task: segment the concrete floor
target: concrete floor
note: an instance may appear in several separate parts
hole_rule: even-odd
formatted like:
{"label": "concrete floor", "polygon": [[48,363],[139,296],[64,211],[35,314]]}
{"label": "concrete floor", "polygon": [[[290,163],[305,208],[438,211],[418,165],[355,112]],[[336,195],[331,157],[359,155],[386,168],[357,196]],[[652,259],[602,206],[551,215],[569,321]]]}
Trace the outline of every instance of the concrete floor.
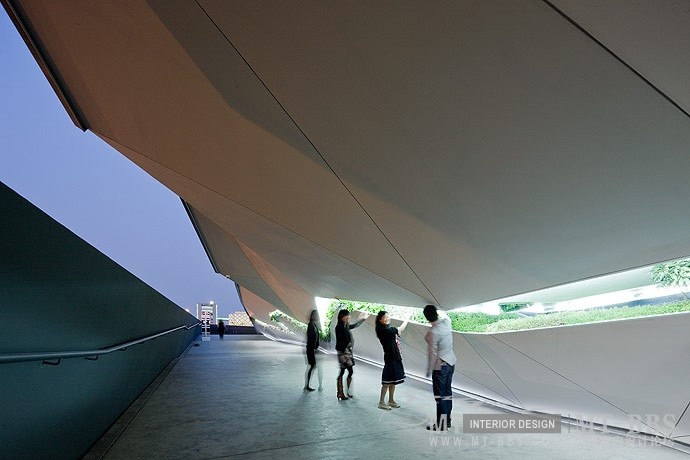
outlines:
{"label": "concrete floor", "polygon": [[335,395],[336,359],[333,355],[318,354],[324,375],[324,390],[303,393],[305,359],[301,347],[271,341],[260,336],[226,336],[224,342],[215,337],[209,342],[199,342],[168,368],[86,456],[85,460],[184,459],[371,459],[413,459],[459,457],[466,459],[630,459],[689,459],[687,454],[664,446],[610,434],[586,432],[564,425],[561,434],[467,434],[462,432],[462,413],[504,413],[498,409],[461,396],[454,399],[454,422],[452,432],[431,434],[425,427],[434,411],[434,402],[429,383],[409,379],[397,388],[396,399],[403,407],[388,412],[377,408],[380,385],[380,368],[360,362],[355,366],[355,400],[338,401]]}

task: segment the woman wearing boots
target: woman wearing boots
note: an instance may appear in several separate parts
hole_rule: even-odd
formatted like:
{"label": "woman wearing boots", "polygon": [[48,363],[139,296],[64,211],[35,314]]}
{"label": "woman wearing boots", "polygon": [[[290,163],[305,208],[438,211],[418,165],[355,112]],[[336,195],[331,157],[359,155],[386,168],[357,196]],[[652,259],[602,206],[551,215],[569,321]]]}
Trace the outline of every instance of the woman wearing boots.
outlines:
{"label": "woman wearing boots", "polygon": [[[399,334],[403,332],[407,324],[407,320],[398,328],[390,327],[390,318],[386,311],[381,311],[377,314],[376,323],[376,334],[383,348],[384,354],[384,367],[382,373],[382,386],[378,408],[385,410],[391,410],[391,408],[399,408],[400,406],[394,399],[395,386],[404,382],[405,375],[399,343]],[[385,401],[386,393],[388,393],[388,402]]]}
{"label": "woman wearing boots", "polygon": [[314,391],[314,388],[310,388],[310,381],[313,371],[318,368],[318,380],[319,384],[318,388],[321,392],[322,386],[323,374],[321,366],[317,364],[315,353],[319,346],[319,316],[318,312],[315,308],[311,312],[307,328],[307,333],[306,352],[308,367],[305,377],[305,382],[304,391]]}
{"label": "woman wearing boots", "polygon": [[[346,309],[341,309],[338,313],[338,321],[335,328],[336,342],[336,348],[340,368],[340,372],[337,378],[337,394],[338,400],[346,400],[353,397],[352,384],[353,367],[355,364],[352,350],[354,341],[350,330],[359,326],[366,320],[369,315],[368,313],[362,313],[355,324],[349,324],[350,312]],[[348,371],[346,392],[343,389],[343,375],[346,369]]]}

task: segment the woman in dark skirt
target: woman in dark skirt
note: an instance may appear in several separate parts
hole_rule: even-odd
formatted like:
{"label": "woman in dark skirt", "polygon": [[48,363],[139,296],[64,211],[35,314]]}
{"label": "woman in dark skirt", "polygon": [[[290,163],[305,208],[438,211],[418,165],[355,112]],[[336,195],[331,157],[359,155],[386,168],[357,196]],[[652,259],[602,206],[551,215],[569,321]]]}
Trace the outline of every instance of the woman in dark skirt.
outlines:
{"label": "woman in dark skirt", "polygon": [[[382,385],[378,407],[384,410],[389,410],[392,408],[398,408],[401,406],[394,400],[395,386],[404,382],[405,375],[399,343],[399,334],[403,332],[407,324],[407,320],[398,328],[390,327],[390,318],[386,311],[381,311],[377,314],[376,323],[376,334],[383,348],[384,354],[384,367],[382,373]],[[388,393],[388,402],[385,401],[386,393]]]}

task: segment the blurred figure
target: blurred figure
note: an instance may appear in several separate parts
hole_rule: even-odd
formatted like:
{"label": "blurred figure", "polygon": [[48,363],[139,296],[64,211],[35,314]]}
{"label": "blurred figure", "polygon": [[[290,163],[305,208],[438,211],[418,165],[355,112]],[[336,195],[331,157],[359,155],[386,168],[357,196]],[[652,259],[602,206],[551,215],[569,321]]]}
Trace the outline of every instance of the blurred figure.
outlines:
{"label": "blurred figure", "polygon": [[304,391],[314,391],[314,388],[310,387],[310,381],[313,371],[317,368],[319,385],[317,390],[322,391],[323,371],[316,359],[316,352],[320,345],[319,336],[320,332],[318,311],[315,309],[311,311],[307,329],[306,353],[308,366],[305,377],[305,382]]}
{"label": "blurred figure", "polygon": [[423,311],[425,317],[432,325],[425,338],[428,345],[428,364],[427,377],[432,376],[433,395],[436,401],[436,421],[434,425],[427,426],[427,430],[444,431],[451,427],[452,397],[452,390],[451,385],[456,361],[456,357],[453,351],[453,342],[451,322],[447,315],[442,312],[444,316],[440,317],[436,307],[432,305],[426,305]]}
{"label": "blurred figure", "polygon": [[[402,333],[407,325],[407,320],[398,328],[390,327],[390,317],[386,311],[380,311],[377,315],[375,328],[377,337],[382,345],[384,353],[384,367],[382,373],[382,385],[378,407],[385,410],[391,410],[391,408],[398,408],[401,406],[395,401],[394,396],[396,385],[404,383],[405,375],[400,348],[400,333]],[[388,392],[388,403],[385,399]]]}
{"label": "blurred figure", "polygon": [[[350,330],[360,326],[368,317],[369,313],[362,313],[355,324],[349,324],[350,312],[346,309],[341,309],[338,313],[338,321],[335,328],[336,342],[336,348],[340,368],[340,372],[337,378],[337,396],[338,400],[346,400],[353,397],[352,384],[353,367],[355,364],[353,356],[353,350],[354,340]],[[343,375],[346,369],[348,371],[346,391],[343,391]]]}
{"label": "blurred figure", "polygon": [[220,338],[220,340],[223,340],[224,338],[225,329],[225,325],[223,321],[219,319],[218,324],[218,334]]}

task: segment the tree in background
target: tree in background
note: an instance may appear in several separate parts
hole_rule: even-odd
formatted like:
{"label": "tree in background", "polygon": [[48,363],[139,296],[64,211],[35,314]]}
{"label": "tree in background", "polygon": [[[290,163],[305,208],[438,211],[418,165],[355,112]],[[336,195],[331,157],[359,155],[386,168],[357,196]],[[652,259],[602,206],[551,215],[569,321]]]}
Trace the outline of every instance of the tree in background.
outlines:
{"label": "tree in background", "polygon": [[652,281],[660,287],[676,287],[681,288],[681,292],[689,301],[690,299],[684,290],[690,285],[690,259],[679,259],[679,260],[657,264],[652,269],[650,273]]}

